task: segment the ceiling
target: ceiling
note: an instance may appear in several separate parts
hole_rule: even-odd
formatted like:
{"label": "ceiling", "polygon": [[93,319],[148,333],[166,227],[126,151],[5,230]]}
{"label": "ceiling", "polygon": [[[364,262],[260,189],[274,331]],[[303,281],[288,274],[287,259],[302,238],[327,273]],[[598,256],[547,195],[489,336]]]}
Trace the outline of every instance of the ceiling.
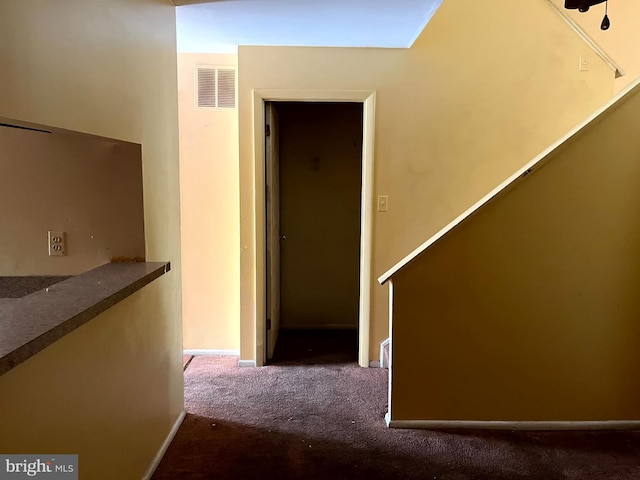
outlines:
{"label": "ceiling", "polygon": [[441,4],[441,0],[221,0],[205,3],[200,0],[175,0],[177,7],[178,52],[225,53],[235,53],[238,45],[268,45],[409,48]]}

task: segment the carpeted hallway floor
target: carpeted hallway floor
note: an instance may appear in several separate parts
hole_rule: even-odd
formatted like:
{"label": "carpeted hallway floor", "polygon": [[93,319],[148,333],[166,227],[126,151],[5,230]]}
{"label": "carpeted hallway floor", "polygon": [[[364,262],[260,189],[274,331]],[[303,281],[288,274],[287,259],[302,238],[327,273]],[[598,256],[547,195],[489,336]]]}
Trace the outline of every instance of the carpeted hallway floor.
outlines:
{"label": "carpeted hallway floor", "polygon": [[185,403],[187,417],[152,479],[318,479],[327,480],[350,479],[500,480],[504,479],[569,480],[577,479],[610,480],[640,479],[640,432],[536,432],[486,431],[436,431],[387,429],[383,419],[387,405],[387,370],[359,368],[355,363],[315,363],[312,351],[298,363],[292,359],[261,368],[237,368],[238,357],[194,357],[185,372]]}

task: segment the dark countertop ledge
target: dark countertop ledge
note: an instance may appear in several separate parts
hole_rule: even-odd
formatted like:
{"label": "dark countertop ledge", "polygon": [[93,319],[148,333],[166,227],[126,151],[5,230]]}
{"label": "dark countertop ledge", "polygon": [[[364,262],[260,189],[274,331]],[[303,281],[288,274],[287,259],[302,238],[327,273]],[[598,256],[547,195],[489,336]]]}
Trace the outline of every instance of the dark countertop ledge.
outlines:
{"label": "dark countertop ledge", "polygon": [[170,270],[170,262],[146,262],[144,263],[110,263],[73,277],[21,298],[10,299],[0,303],[0,375],[5,373],[69,333],[105,311]]}

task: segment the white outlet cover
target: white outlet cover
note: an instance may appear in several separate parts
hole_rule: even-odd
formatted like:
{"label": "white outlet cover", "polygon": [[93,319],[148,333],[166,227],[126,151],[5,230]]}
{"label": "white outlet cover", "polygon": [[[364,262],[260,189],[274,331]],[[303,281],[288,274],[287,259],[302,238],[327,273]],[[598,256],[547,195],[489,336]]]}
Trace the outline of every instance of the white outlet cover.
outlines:
{"label": "white outlet cover", "polygon": [[66,256],[66,237],[65,232],[55,231],[48,231],[48,248],[49,256]]}

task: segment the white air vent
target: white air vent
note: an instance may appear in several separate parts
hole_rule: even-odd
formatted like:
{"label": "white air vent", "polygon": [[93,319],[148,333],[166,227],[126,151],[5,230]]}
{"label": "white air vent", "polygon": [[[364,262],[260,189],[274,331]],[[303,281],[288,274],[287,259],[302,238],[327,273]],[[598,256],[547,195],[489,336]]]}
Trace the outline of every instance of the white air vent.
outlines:
{"label": "white air vent", "polygon": [[196,104],[197,108],[208,108],[231,109],[236,108],[236,69],[232,67],[220,67],[196,66]]}
{"label": "white air vent", "polygon": [[197,107],[217,107],[216,98],[216,69],[212,68],[197,67]]}

